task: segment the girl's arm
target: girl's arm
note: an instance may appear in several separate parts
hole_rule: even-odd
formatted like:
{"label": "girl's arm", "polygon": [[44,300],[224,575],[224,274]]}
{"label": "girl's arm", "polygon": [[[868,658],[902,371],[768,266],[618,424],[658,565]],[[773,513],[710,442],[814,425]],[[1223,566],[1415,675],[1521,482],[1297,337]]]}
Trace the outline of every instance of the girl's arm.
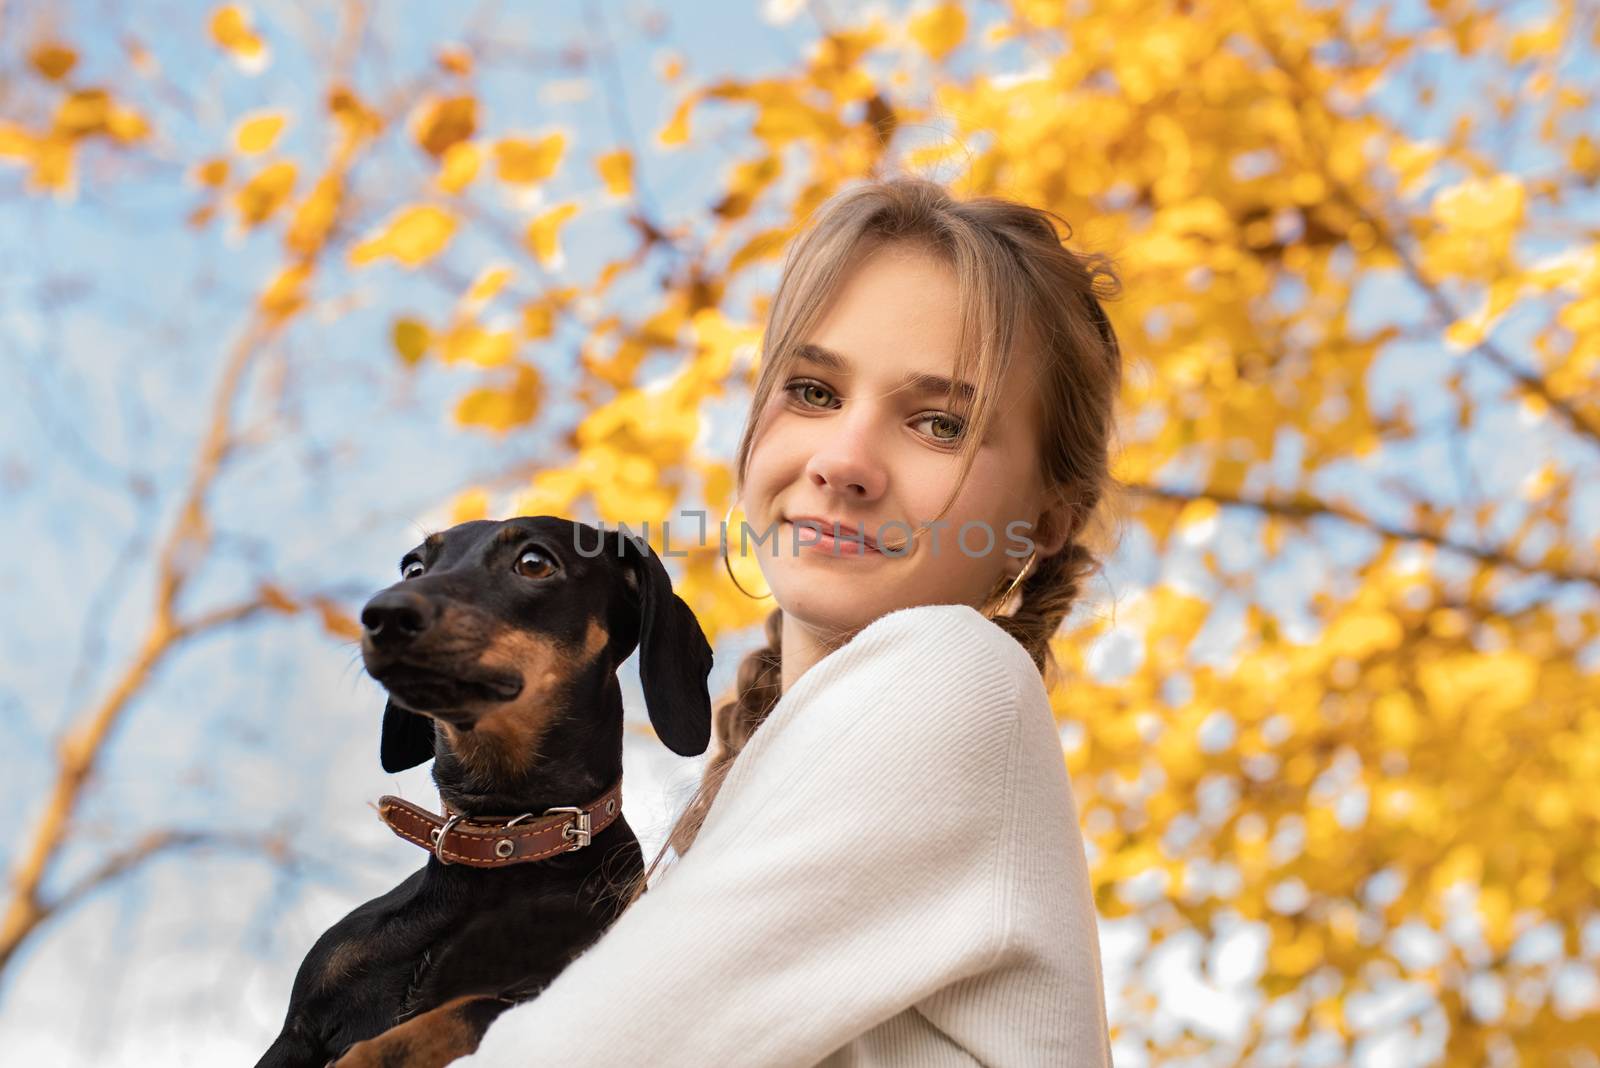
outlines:
{"label": "girl's arm", "polygon": [[664,1066],[813,1064],[868,1029],[956,981],[984,972],[998,957],[1007,939],[1012,815],[1007,809],[1015,760],[1018,661],[1034,670],[1018,645],[966,606],[926,606],[888,613],[815,665],[792,688],[736,761],[693,848],[536,999],[504,1012],[464,1068],[553,1064],[569,1068],[647,1064]]}

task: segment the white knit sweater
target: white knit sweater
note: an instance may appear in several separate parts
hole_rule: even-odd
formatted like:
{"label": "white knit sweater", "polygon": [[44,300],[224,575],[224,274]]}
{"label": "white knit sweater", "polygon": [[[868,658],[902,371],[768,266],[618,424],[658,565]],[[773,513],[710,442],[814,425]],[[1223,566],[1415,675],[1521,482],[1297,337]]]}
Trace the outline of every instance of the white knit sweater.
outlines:
{"label": "white knit sweater", "polygon": [[1047,693],[1026,651],[1000,628],[966,605],[929,605],[888,612],[813,666],[786,692],[735,762],[692,848],[537,998],[502,1013],[463,1068],[683,1066],[915,1066],[1099,1066],[1111,1063],[1097,935],[1081,833]]}

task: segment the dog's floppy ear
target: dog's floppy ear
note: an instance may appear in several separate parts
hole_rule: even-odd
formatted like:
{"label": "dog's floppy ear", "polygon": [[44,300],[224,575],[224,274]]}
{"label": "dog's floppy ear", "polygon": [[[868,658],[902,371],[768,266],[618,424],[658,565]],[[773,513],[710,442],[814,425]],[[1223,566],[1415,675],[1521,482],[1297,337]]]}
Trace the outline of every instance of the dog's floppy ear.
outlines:
{"label": "dog's floppy ear", "polygon": [[707,680],[712,664],[712,650],[691,608],[673,592],[670,578],[661,560],[646,542],[618,530],[618,550],[631,584],[637,588],[639,603],[639,671],[648,713],[655,731],[667,747],[681,756],[697,756],[705,751],[710,738],[711,706]]}
{"label": "dog's floppy ear", "polygon": [[434,728],[432,719],[396,705],[392,699],[385,704],[380,746],[381,765],[386,772],[394,773],[414,767],[434,757]]}

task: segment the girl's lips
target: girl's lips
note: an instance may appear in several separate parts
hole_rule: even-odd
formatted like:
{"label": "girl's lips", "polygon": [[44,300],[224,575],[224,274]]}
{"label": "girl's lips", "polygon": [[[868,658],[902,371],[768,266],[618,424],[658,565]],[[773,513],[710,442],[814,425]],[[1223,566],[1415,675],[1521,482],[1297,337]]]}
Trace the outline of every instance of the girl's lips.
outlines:
{"label": "girl's lips", "polygon": [[836,540],[828,527],[818,531],[814,526],[797,527],[793,521],[788,521],[784,524],[792,531],[786,537],[795,539],[790,543],[802,551],[822,552],[833,556],[881,556],[880,552],[868,541],[863,545],[864,539],[859,535],[847,533],[841,528],[841,535]]}

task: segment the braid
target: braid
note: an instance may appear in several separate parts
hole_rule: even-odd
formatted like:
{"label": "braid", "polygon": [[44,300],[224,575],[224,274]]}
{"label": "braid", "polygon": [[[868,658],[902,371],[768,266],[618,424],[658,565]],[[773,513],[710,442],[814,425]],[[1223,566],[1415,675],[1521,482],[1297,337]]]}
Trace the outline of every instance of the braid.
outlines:
{"label": "braid", "polygon": [[1101,560],[1081,538],[1090,516],[1100,502],[1101,493],[1092,491],[1086,494],[1070,523],[1067,542],[1059,551],[1040,560],[1020,586],[1021,599],[1017,609],[1009,615],[996,615],[992,620],[1020,643],[1033,660],[1048,688],[1060,673],[1050,642],[1081,594],[1084,581],[1102,567]]}
{"label": "braid", "polygon": [[774,607],[764,623],[766,645],[747,654],[738,668],[734,697],[718,707],[713,718],[719,750],[709,759],[699,788],[669,836],[667,844],[680,856],[687,851],[697,836],[711,805],[734,761],[781,696],[781,654],[782,610]]}
{"label": "braid", "polygon": [[1071,542],[1058,552],[1041,560],[1020,586],[1021,601],[1016,611],[1008,615],[998,615],[992,620],[1024,647],[1047,682],[1059,670],[1049,643],[1078,598],[1084,579],[1098,569],[1099,561],[1083,543]]}
{"label": "braid", "polygon": [[782,610],[774,607],[764,622],[765,645],[747,654],[737,672],[734,697],[717,708],[713,718],[719,749],[713,761],[729,761],[741,750],[781,695],[781,654]]}

